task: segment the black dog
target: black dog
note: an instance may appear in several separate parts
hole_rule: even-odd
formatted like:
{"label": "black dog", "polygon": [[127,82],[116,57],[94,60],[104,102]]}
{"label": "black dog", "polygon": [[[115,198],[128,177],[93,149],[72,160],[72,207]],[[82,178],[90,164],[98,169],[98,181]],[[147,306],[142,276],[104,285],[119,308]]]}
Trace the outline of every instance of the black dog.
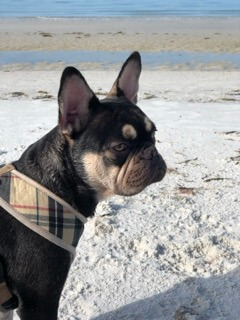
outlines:
{"label": "black dog", "polygon": [[[138,81],[141,70],[141,61],[139,53],[134,52],[124,64],[107,98],[99,101],[78,70],[72,67],[66,68],[62,75],[58,97],[59,105],[59,123],[55,128],[25,151],[19,160],[13,163],[16,169],[36,181],[62,198],[86,217],[93,216],[98,202],[106,197],[114,194],[128,196],[136,194],[152,183],[160,181],[166,173],[166,164],[155,148],[155,124],[135,105],[137,101]],[[48,241],[23,225],[0,207],[0,260],[4,268],[8,286],[11,292],[17,296],[19,301],[19,314],[22,320],[56,320],[60,296],[71,264],[71,257],[69,252]]]}

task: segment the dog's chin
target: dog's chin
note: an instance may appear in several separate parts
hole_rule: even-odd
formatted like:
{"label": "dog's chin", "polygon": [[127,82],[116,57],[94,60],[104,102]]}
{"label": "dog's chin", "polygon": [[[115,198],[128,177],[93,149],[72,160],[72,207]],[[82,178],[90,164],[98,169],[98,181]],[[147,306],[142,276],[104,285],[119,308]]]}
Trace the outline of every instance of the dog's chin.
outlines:
{"label": "dog's chin", "polygon": [[134,187],[130,186],[132,187],[127,186],[124,188],[116,188],[115,193],[115,195],[124,196],[133,196],[139,193],[145,189],[148,185],[139,187]]}

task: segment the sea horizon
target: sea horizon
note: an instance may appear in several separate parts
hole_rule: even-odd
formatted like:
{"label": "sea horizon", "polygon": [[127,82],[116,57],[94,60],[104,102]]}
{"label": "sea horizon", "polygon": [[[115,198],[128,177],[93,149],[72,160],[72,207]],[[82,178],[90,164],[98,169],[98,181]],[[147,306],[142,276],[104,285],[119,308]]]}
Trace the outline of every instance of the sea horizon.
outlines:
{"label": "sea horizon", "polygon": [[68,1],[62,0],[43,0],[40,2],[36,2],[33,0],[22,0],[20,3],[13,0],[2,0],[0,4],[0,18],[80,18],[100,18],[121,17],[206,17],[240,17],[240,2],[236,0],[226,1],[228,0],[207,0],[192,2],[191,0],[187,0],[167,2],[164,1],[160,3],[158,0],[144,0],[139,3],[139,1],[133,0],[116,1],[112,0],[93,0],[88,3],[82,0],[72,0]]}

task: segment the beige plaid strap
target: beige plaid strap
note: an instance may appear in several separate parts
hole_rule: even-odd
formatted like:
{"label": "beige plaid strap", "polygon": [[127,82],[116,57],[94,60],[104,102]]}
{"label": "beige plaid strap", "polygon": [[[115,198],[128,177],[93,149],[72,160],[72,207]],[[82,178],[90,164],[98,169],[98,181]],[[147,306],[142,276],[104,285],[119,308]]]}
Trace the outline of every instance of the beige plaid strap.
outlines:
{"label": "beige plaid strap", "polygon": [[3,174],[4,174],[15,169],[15,168],[12,164],[8,164],[4,166],[5,167],[0,168],[0,175]]}
{"label": "beige plaid strap", "polygon": [[13,174],[17,176],[41,191],[55,200],[59,203],[61,204],[71,212],[84,224],[88,221],[86,217],[76,210],[68,203],[64,200],[59,197],[52,192],[41,185],[34,180],[25,175],[18,171],[14,169],[15,170],[11,170]]}
{"label": "beige plaid strap", "polygon": [[80,213],[76,210],[70,205],[59,197],[57,196],[49,190],[44,187],[35,181],[16,170],[14,166],[10,163],[1,168],[0,169],[0,175],[4,174],[10,171],[14,171],[13,173],[29,183],[43,192],[50,196],[58,202],[67,208],[73,213],[74,213],[77,218],[84,224],[88,221],[87,218]]}
{"label": "beige plaid strap", "polygon": [[0,206],[4,209],[15,218],[24,225],[33,231],[51,242],[68,251],[75,257],[76,253],[76,248],[71,245],[44,229],[40,227],[36,224],[32,222],[22,214],[14,208],[1,198],[0,199]]}
{"label": "beige plaid strap", "polygon": [[[75,247],[54,235],[42,228],[32,222],[3,199],[0,196],[0,206],[2,207],[19,221],[29,228],[48,240],[52,242],[73,254],[73,258],[75,255]],[[15,175],[28,183],[42,192],[49,196],[57,202],[62,205],[78,218],[83,224],[87,222],[87,218],[85,217],[66,202],[62,199],[35,181],[16,170],[12,164],[9,164],[0,169],[0,176],[6,173],[11,171]]]}

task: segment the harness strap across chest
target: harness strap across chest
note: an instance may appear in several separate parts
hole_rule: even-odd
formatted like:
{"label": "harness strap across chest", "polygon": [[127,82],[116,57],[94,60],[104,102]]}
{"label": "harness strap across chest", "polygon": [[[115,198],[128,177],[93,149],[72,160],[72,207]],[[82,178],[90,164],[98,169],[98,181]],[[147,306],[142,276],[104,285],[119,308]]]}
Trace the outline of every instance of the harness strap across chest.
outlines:
{"label": "harness strap across chest", "polygon": [[[15,168],[12,163],[0,168],[0,207],[4,208],[11,215],[27,227],[58,246],[70,252],[73,257],[75,256],[75,249],[82,233],[87,219],[62,199],[30,178],[19,172]],[[7,311],[18,307],[18,298],[12,294],[7,287],[2,265],[0,260],[0,311]]]}
{"label": "harness strap across chest", "polygon": [[84,229],[84,225],[87,221],[87,219],[66,202],[44,187],[35,181],[16,170],[12,163],[1,168],[0,169],[0,206],[4,208],[11,215],[26,226],[46,239],[68,251],[74,256],[75,254],[75,249]]}

